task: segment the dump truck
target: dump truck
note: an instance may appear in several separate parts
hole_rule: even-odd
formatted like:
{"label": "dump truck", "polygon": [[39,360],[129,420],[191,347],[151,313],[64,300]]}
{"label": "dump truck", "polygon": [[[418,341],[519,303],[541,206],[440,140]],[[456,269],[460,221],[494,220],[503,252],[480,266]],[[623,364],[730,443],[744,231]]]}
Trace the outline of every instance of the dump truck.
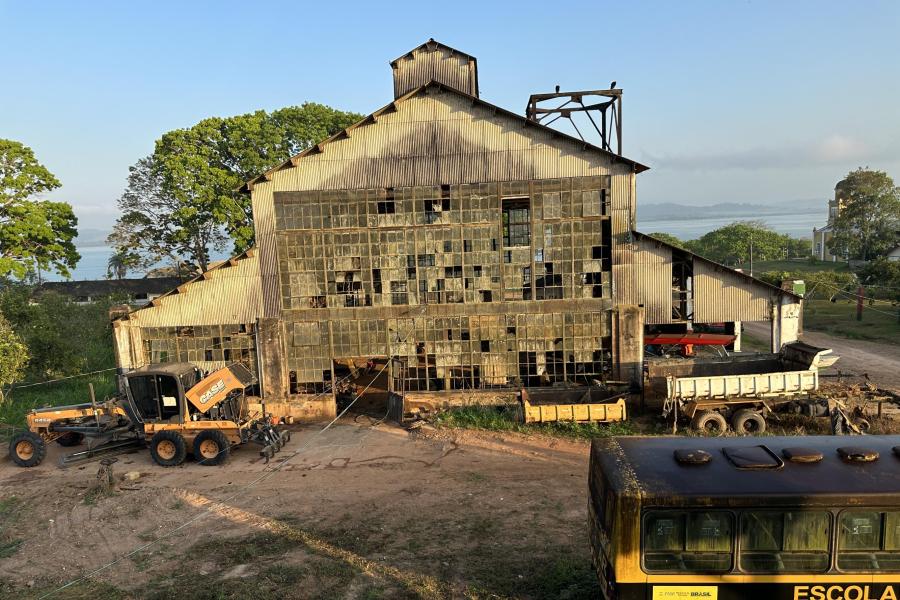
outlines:
{"label": "dump truck", "polygon": [[693,429],[708,433],[723,433],[730,428],[740,434],[761,433],[766,430],[766,417],[779,407],[791,402],[815,402],[814,393],[819,389],[819,369],[832,365],[839,358],[831,356],[832,350],[816,347],[799,341],[786,344],[778,354],[733,355],[723,359],[702,359],[664,364],[659,362],[649,368],[651,374],[669,371],[666,377],[666,396],[662,414],[667,417],[671,416],[676,423],[679,418],[688,418]]}
{"label": "dump truck", "polygon": [[202,465],[218,465],[226,461],[233,446],[252,443],[262,446],[260,453],[267,461],[290,439],[290,431],[280,431],[265,412],[265,406],[259,411],[251,412],[245,389],[254,382],[253,374],[239,362],[205,376],[191,363],[164,363],[141,367],[120,376],[121,394],[99,403],[92,397],[89,403],[34,409],[26,415],[27,429],[13,436],[9,445],[10,459],[20,467],[35,467],[46,457],[46,445],[54,441],[65,447],[75,446],[87,440],[87,449],[63,457],[63,464],[147,447],[154,461],[164,467],[176,466],[184,462],[189,452]]}

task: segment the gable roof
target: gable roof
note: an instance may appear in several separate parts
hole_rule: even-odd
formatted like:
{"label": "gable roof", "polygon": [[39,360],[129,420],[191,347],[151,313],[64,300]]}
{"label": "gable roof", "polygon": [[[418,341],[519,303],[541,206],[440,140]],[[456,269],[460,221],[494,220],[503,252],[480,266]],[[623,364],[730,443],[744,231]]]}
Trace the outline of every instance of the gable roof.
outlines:
{"label": "gable roof", "polygon": [[400,104],[421,94],[436,91],[454,94],[471,102],[471,103],[518,122],[526,127],[532,127],[543,132],[583,147],[615,162],[619,162],[631,166],[635,173],[640,173],[649,169],[649,167],[557,130],[530,120],[523,116],[490,103],[454,88],[432,80],[432,81],[409,92],[365,117],[359,121],[325,140],[306,149],[279,165],[250,180],[237,190],[246,194],[252,191],[253,185],[262,181],[268,181],[275,172],[297,166],[300,159],[311,154],[324,152],[324,148],[331,142],[350,137],[353,130],[367,125],[375,124],[381,115],[397,111]]}
{"label": "gable roof", "polygon": [[128,314],[118,317],[112,320],[128,320],[130,315],[142,311],[160,306],[161,301],[165,298],[180,294],[183,294],[190,290],[192,284],[205,281],[213,277],[213,273],[238,265],[240,261],[253,257],[255,253],[255,247],[250,247],[242,253],[229,258],[225,260],[220,261],[194,277],[189,279],[167,278],[159,278],[162,279],[175,279],[174,283],[165,288],[164,292],[152,300],[146,305],[130,310]]}
{"label": "gable roof", "polygon": [[712,266],[738,276],[746,282],[762,286],[770,289],[782,295],[790,296],[798,299],[802,299],[802,296],[776,286],[756,278],[750,275],[721,264],[696,254],[688,250],[673,245],[650,235],[633,230],[632,233],[637,237],[650,240],[662,246],[685,253],[700,261]]}
{"label": "gable roof", "polygon": [[398,62],[402,59],[408,57],[412,57],[416,51],[424,49],[428,51],[432,51],[438,48],[442,49],[454,54],[462,56],[477,64],[477,60],[474,56],[446,45],[431,38],[430,39],[393,60],[389,63],[392,67],[396,67]]}

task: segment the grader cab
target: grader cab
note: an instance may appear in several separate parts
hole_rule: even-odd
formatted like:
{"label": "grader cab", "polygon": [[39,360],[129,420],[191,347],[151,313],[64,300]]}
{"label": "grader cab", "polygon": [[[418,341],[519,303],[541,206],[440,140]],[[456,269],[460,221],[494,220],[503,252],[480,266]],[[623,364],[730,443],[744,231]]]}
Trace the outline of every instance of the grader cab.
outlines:
{"label": "grader cab", "polygon": [[21,467],[37,466],[44,459],[47,442],[55,441],[64,446],[75,446],[88,437],[88,449],[64,457],[63,462],[67,463],[147,446],[154,461],[161,466],[175,466],[181,464],[190,452],[201,465],[223,464],[228,457],[232,447],[250,442],[262,445],[261,455],[268,461],[290,439],[290,432],[278,430],[264,410],[251,413],[245,391],[253,382],[253,375],[242,364],[233,364],[203,377],[202,372],[190,363],[150,364],[123,375],[121,381],[124,394],[104,403],[91,403],[33,410],[27,417],[28,430],[13,437],[10,443],[10,457]]}

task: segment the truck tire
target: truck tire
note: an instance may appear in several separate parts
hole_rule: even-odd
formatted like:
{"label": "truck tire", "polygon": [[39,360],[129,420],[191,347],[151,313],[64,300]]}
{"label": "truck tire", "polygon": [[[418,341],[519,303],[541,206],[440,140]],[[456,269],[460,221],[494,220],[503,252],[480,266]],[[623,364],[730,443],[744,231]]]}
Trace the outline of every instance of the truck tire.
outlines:
{"label": "truck tire", "polygon": [[205,430],[196,436],[193,445],[193,454],[196,461],[200,464],[206,466],[220,465],[227,461],[230,453],[230,444],[226,436],[220,430]]}
{"label": "truck tire", "polygon": [[728,430],[728,424],[725,418],[718,412],[711,410],[703,410],[697,412],[691,422],[691,427],[697,431],[708,435],[719,436],[723,435]]}
{"label": "truck tire", "polygon": [[73,432],[66,432],[59,437],[55,440],[60,446],[67,447],[71,447],[79,445],[84,439],[84,435],[79,433]]}
{"label": "truck tire", "polygon": [[39,465],[45,457],[46,453],[46,445],[43,439],[37,434],[30,431],[26,431],[15,435],[11,438],[9,446],[9,454],[14,463],[21,467],[33,467]]}
{"label": "truck tire", "polygon": [[152,438],[150,444],[150,452],[153,459],[158,465],[165,467],[177,466],[184,462],[187,452],[186,443],[182,435],[177,432],[168,430],[160,430]]}
{"label": "truck tire", "polygon": [[752,409],[741,409],[736,411],[731,420],[731,425],[734,432],[740,435],[756,435],[764,433],[766,429],[766,423],[765,419],[761,413]]}

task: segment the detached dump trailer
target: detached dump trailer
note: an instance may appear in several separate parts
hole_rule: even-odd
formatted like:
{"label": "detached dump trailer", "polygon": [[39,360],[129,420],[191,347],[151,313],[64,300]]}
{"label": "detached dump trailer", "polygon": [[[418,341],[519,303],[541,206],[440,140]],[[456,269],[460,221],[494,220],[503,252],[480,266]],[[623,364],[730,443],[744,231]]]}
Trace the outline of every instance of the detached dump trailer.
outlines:
{"label": "detached dump trailer", "polygon": [[723,433],[729,426],[738,433],[760,433],[766,429],[765,415],[771,412],[779,405],[795,400],[807,398],[819,388],[819,369],[834,364],[838,357],[829,356],[833,350],[815,347],[801,342],[786,344],[779,354],[768,354],[736,358],[730,361],[714,360],[692,362],[691,371],[707,374],[684,376],[669,375],[666,379],[667,394],[664,409],[664,416],[688,417],[694,429],[714,433]]}
{"label": "detached dump trailer", "polygon": [[608,388],[604,389],[593,387],[564,390],[542,389],[521,390],[520,395],[524,423],[542,423],[559,421],[576,422],[589,422],[608,423],[626,420],[626,406],[625,397],[629,395],[627,390],[612,394]]}

